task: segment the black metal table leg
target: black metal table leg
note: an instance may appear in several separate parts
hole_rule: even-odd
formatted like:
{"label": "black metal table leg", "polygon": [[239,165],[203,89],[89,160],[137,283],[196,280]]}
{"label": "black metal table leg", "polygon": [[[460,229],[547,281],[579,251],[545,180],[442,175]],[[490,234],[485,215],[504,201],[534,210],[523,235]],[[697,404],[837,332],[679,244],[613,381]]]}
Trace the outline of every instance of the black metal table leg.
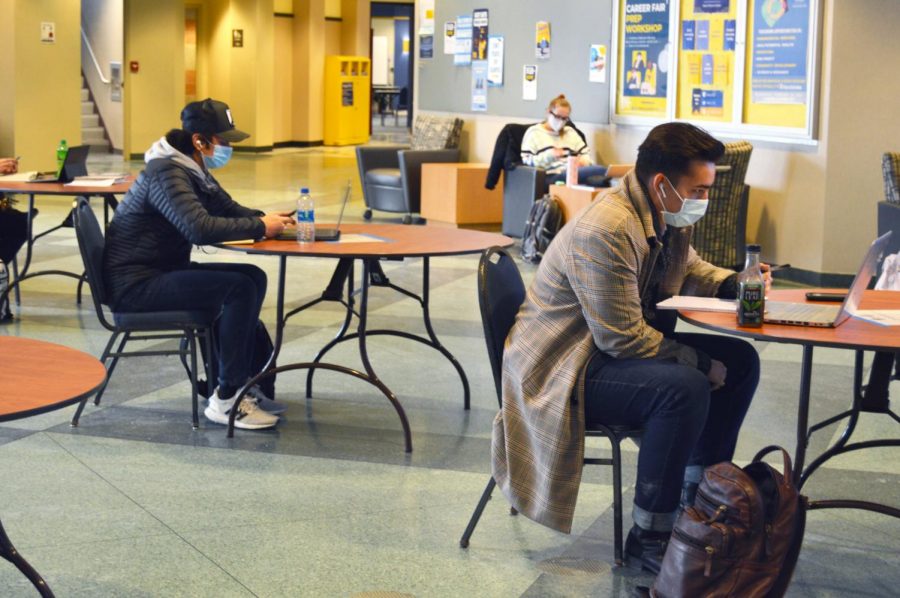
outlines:
{"label": "black metal table leg", "polygon": [[813,345],[804,345],[801,369],[797,430],[797,444],[794,457],[793,480],[798,489],[801,488],[800,480],[804,466],[806,450],[808,442],[808,430],[809,408],[811,385],[811,378],[813,358]]}
{"label": "black metal table leg", "polygon": [[19,569],[20,572],[27,577],[38,591],[42,597],[49,598],[53,598],[54,594],[48,585],[42,577],[24,558],[16,549],[8,537],[3,528],[2,523],[0,523],[0,555]]}

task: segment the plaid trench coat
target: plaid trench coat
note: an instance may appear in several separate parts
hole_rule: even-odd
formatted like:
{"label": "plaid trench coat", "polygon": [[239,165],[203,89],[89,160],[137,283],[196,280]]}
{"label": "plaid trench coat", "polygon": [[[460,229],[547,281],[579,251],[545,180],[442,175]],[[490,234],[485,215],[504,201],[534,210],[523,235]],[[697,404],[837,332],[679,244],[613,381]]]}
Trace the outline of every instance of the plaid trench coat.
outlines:
{"label": "plaid trench coat", "polygon": [[[653,291],[647,288],[653,266],[663,247],[657,238],[648,199],[633,170],[619,186],[605,193],[563,226],[546,253],[506,341],[503,363],[502,408],[493,422],[492,465],[494,479],[513,507],[536,522],[569,534],[583,467],[584,441],[583,370],[594,352],[600,350],[614,358],[667,358],[696,368],[697,351],[665,337],[644,320],[640,298]],[[660,294],[711,296],[732,272],[704,262],[690,245],[691,227],[669,230],[666,243],[672,244],[668,269],[660,285]]]}

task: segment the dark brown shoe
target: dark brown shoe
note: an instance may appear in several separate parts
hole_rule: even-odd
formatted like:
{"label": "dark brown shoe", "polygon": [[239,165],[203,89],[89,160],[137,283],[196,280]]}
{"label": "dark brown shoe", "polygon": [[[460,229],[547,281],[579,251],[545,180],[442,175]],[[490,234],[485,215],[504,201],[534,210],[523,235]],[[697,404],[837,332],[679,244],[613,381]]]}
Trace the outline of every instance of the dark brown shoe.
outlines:
{"label": "dark brown shoe", "polygon": [[638,567],[654,574],[658,574],[671,532],[657,532],[644,530],[634,524],[629,533],[625,545],[626,560],[630,566]]}

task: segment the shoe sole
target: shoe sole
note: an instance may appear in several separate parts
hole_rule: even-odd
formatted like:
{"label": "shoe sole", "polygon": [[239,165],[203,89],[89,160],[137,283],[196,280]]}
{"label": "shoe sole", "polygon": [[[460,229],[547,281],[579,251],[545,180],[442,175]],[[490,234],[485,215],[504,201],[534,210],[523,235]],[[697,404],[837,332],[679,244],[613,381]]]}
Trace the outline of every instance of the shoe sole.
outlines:
{"label": "shoe sole", "polygon": [[[277,420],[270,424],[251,424],[247,423],[242,420],[236,419],[235,422],[235,427],[240,429],[255,430],[273,428],[277,424]],[[228,416],[219,414],[213,412],[211,416],[210,408],[204,409],[204,415],[210,422],[222,425],[228,425]]]}

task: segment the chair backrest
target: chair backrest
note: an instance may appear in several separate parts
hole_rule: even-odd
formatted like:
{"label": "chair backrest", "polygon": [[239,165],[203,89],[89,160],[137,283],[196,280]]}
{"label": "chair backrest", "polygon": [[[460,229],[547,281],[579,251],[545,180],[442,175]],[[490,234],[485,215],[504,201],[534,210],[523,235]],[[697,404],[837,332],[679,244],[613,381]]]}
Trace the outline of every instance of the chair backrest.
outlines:
{"label": "chair backrest", "polygon": [[418,115],[415,121],[410,149],[415,150],[455,149],[459,147],[463,122],[461,118],[432,115]]}
{"label": "chair backrest", "polygon": [[101,323],[107,326],[103,313],[102,306],[107,304],[107,299],[103,276],[103,257],[105,245],[105,239],[99,223],[86,198],[78,197],[73,213],[73,219],[78,244],[90,289],[91,295]]}
{"label": "chair backrest", "polygon": [[396,109],[409,109],[409,87],[402,87],[398,95],[397,104]]}
{"label": "chair backrest", "polygon": [[725,144],[726,151],[719,163],[715,181],[709,193],[709,206],[706,214],[694,227],[692,245],[706,261],[722,267],[740,267],[744,263],[746,216],[748,195],[745,183],[746,174],[753,148],[746,140]]}
{"label": "chair backrest", "polygon": [[884,185],[885,189],[885,198],[889,203],[900,204],[900,153],[894,152],[888,152],[883,155],[882,165]]}
{"label": "chair backrest", "polygon": [[502,363],[505,341],[512,327],[518,312],[525,298],[526,290],[519,271],[511,255],[505,250],[499,247],[493,247],[484,251],[479,262],[478,275],[478,287],[479,303],[483,327],[497,395],[498,402],[502,402]]}

